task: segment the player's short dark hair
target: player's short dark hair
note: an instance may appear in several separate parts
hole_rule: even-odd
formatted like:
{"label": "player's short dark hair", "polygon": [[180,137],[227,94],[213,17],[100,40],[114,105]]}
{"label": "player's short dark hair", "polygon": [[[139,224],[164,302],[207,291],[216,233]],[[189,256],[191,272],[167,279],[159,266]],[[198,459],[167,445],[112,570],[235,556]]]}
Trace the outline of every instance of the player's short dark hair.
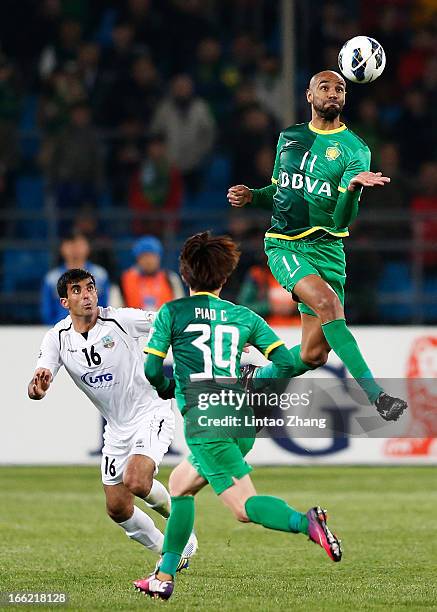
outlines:
{"label": "player's short dark hair", "polygon": [[238,264],[241,253],[236,243],[228,236],[214,236],[208,231],[189,237],[184,244],[179,258],[181,275],[190,288],[196,291],[211,291],[220,288],[227,280]]}
{"label": "player's short dark hair", "polygon": [[82,269],[74,268],[75,269],[70,269],[64,272],[58,280],[57,283],[57,291],[60,298],[67,298],[67,290],[68,284],[71,284],[90,278],[93,284],[95,285],[95,278],[91,273],[86,270]]}

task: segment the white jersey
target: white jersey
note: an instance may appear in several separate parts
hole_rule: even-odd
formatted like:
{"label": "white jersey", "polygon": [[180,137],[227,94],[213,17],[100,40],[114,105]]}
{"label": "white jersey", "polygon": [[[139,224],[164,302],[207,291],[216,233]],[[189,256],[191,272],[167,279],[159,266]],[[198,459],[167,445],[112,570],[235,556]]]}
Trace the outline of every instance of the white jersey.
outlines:
{"label": "white jersey", "polygon": [[107,421],[106,431],[119,440],[127,439],[136,428],[148,411],[155,409],[159,397],[144,375],[144,355],[139,344],[139,338],[148,334],[156,313],[130,308],[100,308],[95,326],[85,335],[74,330],[71,317],[67,316],[46,333],[43,340],[36,368],[48,368],[55,377],[62,364],[75,383],[89,398]]}

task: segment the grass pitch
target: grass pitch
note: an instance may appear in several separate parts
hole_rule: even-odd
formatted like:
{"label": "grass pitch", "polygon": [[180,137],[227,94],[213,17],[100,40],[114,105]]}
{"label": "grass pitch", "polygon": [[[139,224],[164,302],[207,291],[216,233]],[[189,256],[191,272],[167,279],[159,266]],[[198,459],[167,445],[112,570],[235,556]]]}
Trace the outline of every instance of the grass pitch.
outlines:
{"label": "grass pitch", "polygon": [[[224,611],[317,610],[437,610],[437,492],[435,467],[364,468],[346,467],[259,468],[255,470],[254,479],[259,492],[283,497],[293,506],[303,511],[318,503],[328,508],[331,527],[343,538],[344,559],[338,564],[332,563],[322,549],[307,541],[305,536],[268,531],[258,526],[238,524],[208,489],[197,497],[196,529],[200,546],[188,572],[178,578],[175,593],[168,603],[152,601],[132,590],[131,582],[153,568],[155,556],[133,542],[106,515],[98,468],[22,468],[2,467],[0,473],[0,591],[52,591],[69,593],[69,610],[142,610],[165,606],[172,610]],[[162,469],[161,479],[167,483],[168,470]],[[47,607],[38,606],[38,610],[62,608],[58,606]],[[164,522],[152,512],[157,524]]]}

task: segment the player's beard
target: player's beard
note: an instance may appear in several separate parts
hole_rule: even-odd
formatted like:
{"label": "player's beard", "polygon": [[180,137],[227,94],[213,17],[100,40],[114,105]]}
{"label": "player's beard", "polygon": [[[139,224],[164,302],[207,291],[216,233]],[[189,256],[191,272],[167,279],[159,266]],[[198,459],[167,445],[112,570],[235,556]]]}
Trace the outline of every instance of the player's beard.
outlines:
{"label": "player's beard", "polygon": [[314,102],[313,105],[316,112],[319,117],[326,120],[331,121],[337,118],[341,113],[345,104],[338,102],[336,106],[330,104],[333,103],[320,103]]}

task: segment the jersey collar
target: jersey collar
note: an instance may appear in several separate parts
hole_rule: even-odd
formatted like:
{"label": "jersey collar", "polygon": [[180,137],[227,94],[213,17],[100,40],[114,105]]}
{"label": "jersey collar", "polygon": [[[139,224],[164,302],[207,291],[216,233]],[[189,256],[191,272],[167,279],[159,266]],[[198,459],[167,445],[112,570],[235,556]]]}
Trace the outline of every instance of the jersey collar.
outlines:
{"label": "jersey collar", "polygon": [[219,299],[219,296],[216,295],[210,292],[206,291],[199,291],[201,292],[197,292],[193,293],[191,297],[197,296],[200,295],[207,295],[214,298]]}
{"label": "jersey collar", "polygon": [[312,125],[312,122],[309,122],[308,125],[309,129],[314,132],[318,134],[326,135],[335,134],[343,131],[347,129],[346,125],[342,123],[339,128],[338,128],[331,130],[322,130],[317,128]]}

